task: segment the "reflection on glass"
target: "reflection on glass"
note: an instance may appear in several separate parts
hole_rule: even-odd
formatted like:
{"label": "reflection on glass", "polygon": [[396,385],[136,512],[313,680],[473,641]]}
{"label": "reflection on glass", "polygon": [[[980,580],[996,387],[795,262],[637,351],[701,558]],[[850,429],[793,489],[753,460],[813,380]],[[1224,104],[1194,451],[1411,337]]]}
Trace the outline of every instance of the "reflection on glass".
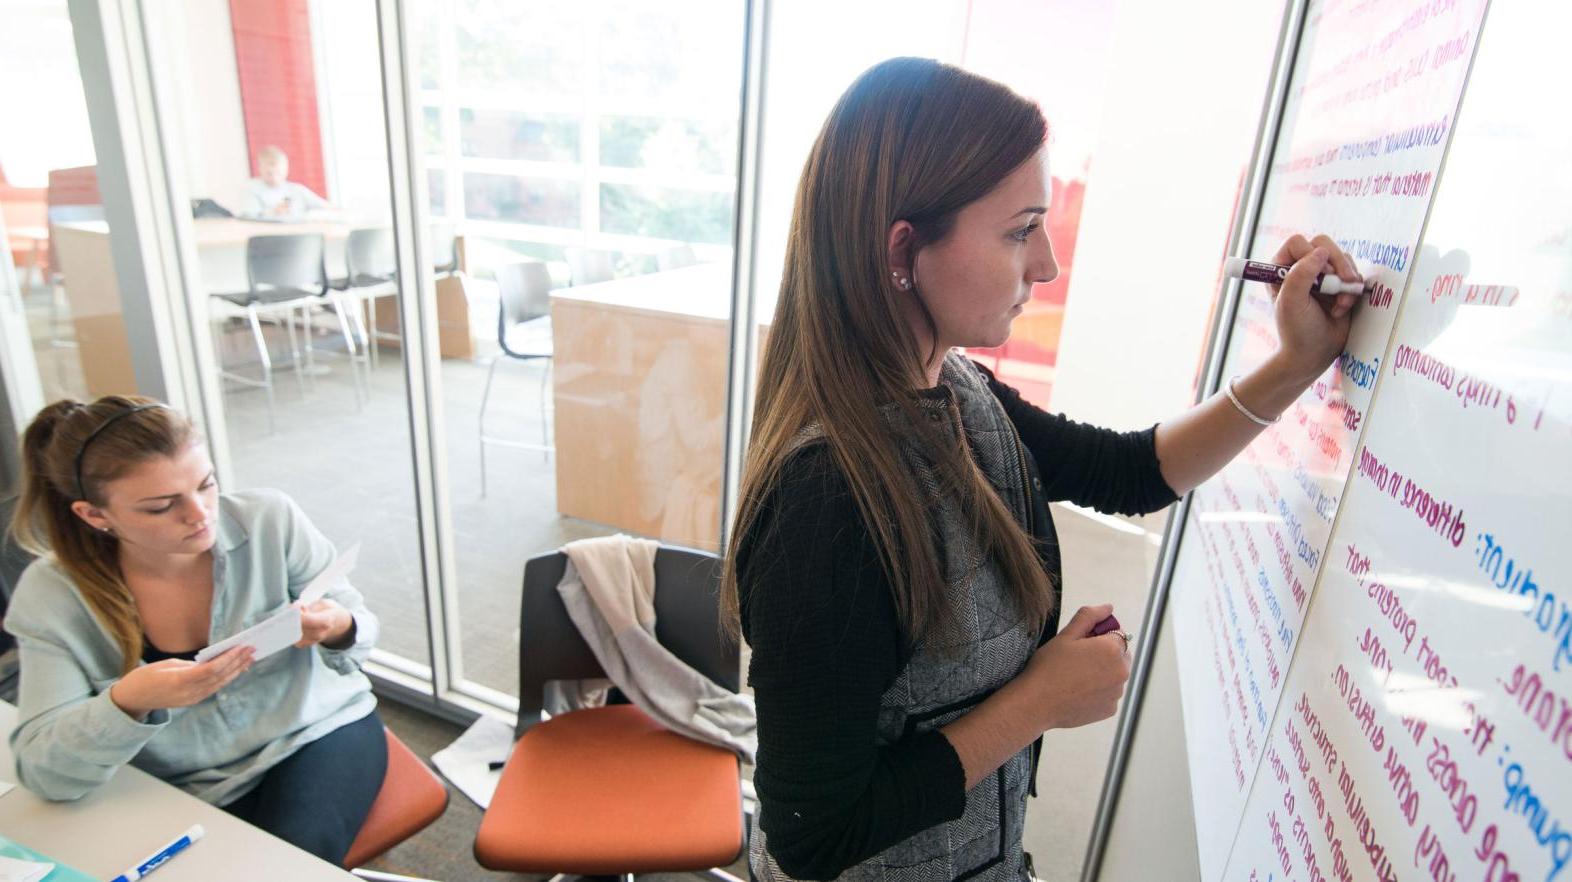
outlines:
{"label": "reflection on glass", "polygon": [[433,217],[443,217],[447,215],[446,180],[445,176],[440,170],[429,170],[427,176],[430,211]]}
{"label": "reflection on glass", "polygon": [[600,125],[600,161],[602,165],[629,168],[658,168],[667,170],[722,175],[731,175],[735,162],[734,126],[728,122],[722,122],[629,116],[602,118]]}
{"label": "reflection on glass", "polygon": [[570,181],[519,177],[504,175],[469,172],[464,175],[465,212],[469,218],[551,226],[574,227],[579,223],[579,191],[577,185]]}
{"label": "reflection on glass", "polygon": [[584,88],[583,40],[581,36],[584,14],[578,6],[533,3],[529,4],[500,3],[493,0],[459,0],[451,10],[455,18],[457,67],[461,85],[482,89],[552,95],[581,93]]}
{"label": "reflection on glass", "polygon": [[422,126],[423,150],[432,153],[440,153],[443,145],[440,114],[439,108],[427,107],[422,109]]}
{"label": "reflection on glass", "polygon": [[527,114],[507,111],[466,108],[460,109],[460,119],[463,155],[480,158],[515,159],[549,162],[576,162],[579,157],[579,123],[575,117],[559,114]]}
{"label": "reflection on glass", "polygon": [[[575,539],[623,532],[713,548],[718,540],[730,278],[729,265],[742,48],[742,6],[720,0],[562,5],[420,0],[415,5],[452,8],[452,27],[423,34],[435,58],[455,58],[450,82],[438,77],[421,98],[433,113],[422,152],[436,201],[437,179],[462,180],[440,203],[464,240],[462,267],[437,301],[462,304],[465,315],[445,324],[441,380],[459,589],[462,678],[508,694],[516,690],[518,589],[525,561]],[[536,357],[545,341],[552,357]]]}
{"label": "reflection on glass", "polygon": [[[15,291],[0,291],[0,340],[30,343],[34,370],[24,369],[27,395],[46,402],[66,397],[84,399],[104,394],[135,392],[121,308],[109,256],[110,239],[98,187],[95,155],[66,2],[35,2],[6,10],[7,27],[0,29],[0,82],[8,124],[0,126],[0,212],[4,219],[8,258],[15,269]],[[106,357],[84,359],[82,343]],[[48,121],[45,126],[15,124],[23,120]]]}
{"label": "reflection on glass", "polygon": [[730,192],[714,193],[604,183],[600,191],[600,207],[603,228],[609,232],[723,245],[731,238],[732,197]]}
{"label": "reflection on glass", "polygon": [[[313,16],[274,21],[246,3],[215,19],[189,9],[150,19],[163,45],[190,47],[191,56],[175,59],[160,106],[180,140],[186,166],[175,170],[192,191],[238,213],[253,203],[267,221],[205,216],[192,221],[192,247],[198,259],[190,304],[214,350],[228,449],[214,454],[230,465],[231,490],[265,486],[285,491],[336,546],[363,545],[353,580],[384,624],[378,647],[421,664],[429,660],[398,303],[414,286],[395,279],[378,30],[372,3],[323,3]],[[420,121],[428,137],[440,140],[439,115],[425,112]],[[438,175],[428,183],[439,206],[449,198]],[[267,67],[248,66],[260,46],[266,48]]]}

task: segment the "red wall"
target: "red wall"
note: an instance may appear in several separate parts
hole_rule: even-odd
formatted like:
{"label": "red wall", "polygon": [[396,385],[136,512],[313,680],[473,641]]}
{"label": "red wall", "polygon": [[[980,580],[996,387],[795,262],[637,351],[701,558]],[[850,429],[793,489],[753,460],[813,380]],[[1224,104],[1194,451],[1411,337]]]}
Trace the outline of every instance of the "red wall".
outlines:
{"label": "red wall", "polygon": [[243,112],[252,175],[256,175],[256,152],[265,145],[277,145],[289,155],[290,165],[289,179],[303,184],[327,198],[318,108],[309,14],[309,0],[229,0]]}

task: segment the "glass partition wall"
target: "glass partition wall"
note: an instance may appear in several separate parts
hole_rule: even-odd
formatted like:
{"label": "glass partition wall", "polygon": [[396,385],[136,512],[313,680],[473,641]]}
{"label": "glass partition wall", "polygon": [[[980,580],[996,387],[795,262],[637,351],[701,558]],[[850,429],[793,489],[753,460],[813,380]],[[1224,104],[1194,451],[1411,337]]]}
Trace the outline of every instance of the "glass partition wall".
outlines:
{"label": "glass partition wall", "polygon": [[686,0],[658,5],[606,0],[564,7],[465,0],[197,0],[166,8],[126,0],[125,38],[145,53],[152,100],[134,111],[148,115],[168,178],[159,195],[181,210],[161,225],[180,257],[182,282],[148,296],[181,306],[171,353],[199,379],[187,406],[206,422],[224,487],[283,489],[341,550],[361,546],[353,579],[384,622],[375,670],[387,686],[429,696],[455,716],[516,707],[520,591],[525,561],[576,539],[623,533],[716,552],[722,528],[737,166],[747,4],[730,0]]}

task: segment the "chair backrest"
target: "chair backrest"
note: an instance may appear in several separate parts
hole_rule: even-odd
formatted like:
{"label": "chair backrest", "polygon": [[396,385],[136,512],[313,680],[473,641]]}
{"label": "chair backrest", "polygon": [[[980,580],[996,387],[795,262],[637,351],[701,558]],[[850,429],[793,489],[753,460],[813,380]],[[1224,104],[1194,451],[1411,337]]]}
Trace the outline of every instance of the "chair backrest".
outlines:
{"label": "chair backrest", "polygon": [[386,227],[350,230],[346,245],[346,268],[349,279],[353,284],[368,279],[391,280],[396,275],[397,265],[392,230]]}
{"label": "chair backrest", "polygon": [[571,247],[566,249],[566,255],[570,268],[572,285],[580,286],[614,279],[614,252],[596,249],[584,249]]}
{"label": "chair backrest", "polygon": [[247,265],[250,288],[254,292],[271,288],[295,289],[315,293],[326,293],[328,284],[325,267],[325,250],[324,237],[320,234],[281,234],[249,237],[247,244]]}
{"label": "chair backrest", "polygon": [[[740,689],[740,648],[722,634],[719,622],[719,584],[722,563],[717,556],[700,551],[663,545],[656,551],[655,568],[656,637],[660,644],[685,663],[724,688],[734,692]],[[556,589],[565,571],[567,556],[559,550],[530,559],[525,566],[520,625],[520,704],[517,736],[540,721],[545,683],[550,681],[604,677],[604,671],[572,621]]]}
{"label": "chair backrest", "polygon": [[552,282],[546,264],[539,261],[523,261],[496,266],[495,274],[500,296],[499,334],[503,334],[514,325],[548,315],[550,311],[550,294]]}
{"label": "chair backrest", "polygon": [[698,261],[691,246],[685,243],[684,244],[667,248],[662,250],[656,254],[656,261],[658,270],[663,271],[677,269],[693,265]]}

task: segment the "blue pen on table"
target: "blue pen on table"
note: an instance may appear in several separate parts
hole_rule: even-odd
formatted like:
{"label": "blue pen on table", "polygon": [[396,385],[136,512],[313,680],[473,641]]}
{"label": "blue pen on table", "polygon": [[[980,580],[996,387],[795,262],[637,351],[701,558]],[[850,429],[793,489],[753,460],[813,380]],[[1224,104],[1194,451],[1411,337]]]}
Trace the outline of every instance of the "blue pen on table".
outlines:
{"label": "blue pen on table", "polygon": [[205,836],[205,829],[200,825],[194,825],[178,838],[143,861],[135,867],[114,878],[111,882],[136,882]]}

